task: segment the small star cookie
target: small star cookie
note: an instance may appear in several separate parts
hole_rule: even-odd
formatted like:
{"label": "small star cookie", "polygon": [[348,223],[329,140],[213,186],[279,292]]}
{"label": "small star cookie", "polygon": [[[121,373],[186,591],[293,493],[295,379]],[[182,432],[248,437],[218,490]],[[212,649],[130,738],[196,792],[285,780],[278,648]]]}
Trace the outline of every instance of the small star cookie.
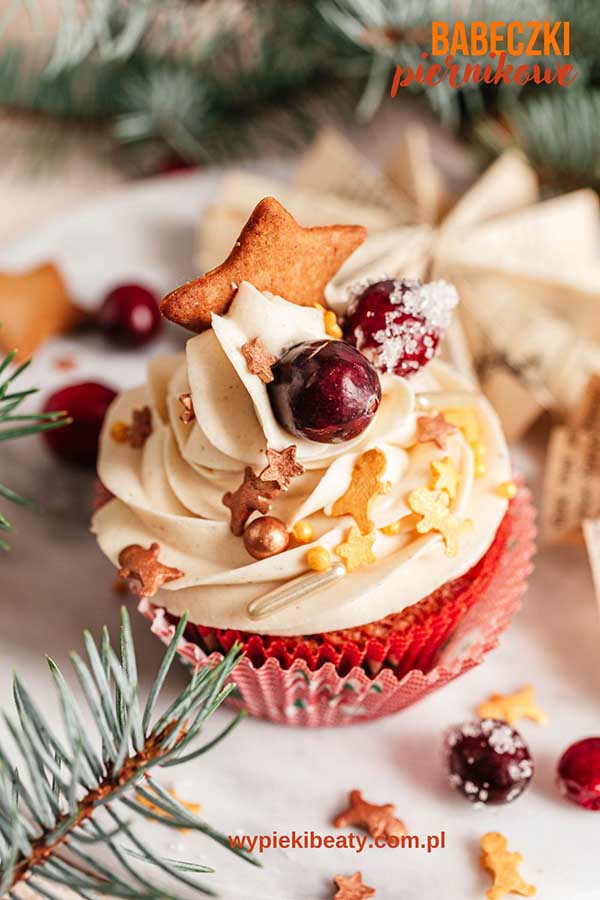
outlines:
{"label": "small star cookie", "polygon": [[333,900],[364,900],[375,895],[375,889],[364,884],[362,878],[362,872],[357,872],[351,876],[347,877],[340,875],[335,876],[334,881],[338,888]]}
{"label": "small star cookie", "polygon": [[440,412],[435,416],[420,416],[417,420],[417,443],[435,442],[440,449],[445,449],[447,445],[447,441],[450,436],[457,433],[458,429],[455,425],[448,422],[445,418],[444,414]]}
{"label": "small star cookie", "polygon": [[365,565],[375,563],[377,560],[372,550],[375,539],[375,533],[366,534],[362,534],[356,526],[352,526],[348,531],[344,542],[335,547],[335,553],[342,558],[348,572]]}
{"label": "small star cookie", "polygon": [[293,478],[302,475],[305,471],[304,467],[296,461],[297,446],[293,444],[281,451],[277,451],[271,448],[267,448],[266,453],[268,465],[260,474],[261,480],[271,480],[276,481],[282,490],[287,490]]}
{"label": "small star cookie", "polygon": [[251,340],[246,342],[241,348],[241,352],[246,362],[248,370],[250,373],[258,376],[262,382],[266,384],[272,382],[274,378],[272,371],[272,367],[276,361],[276,357],[271,354],[267,351],[259,337],[256,337]]}
{"label": "small star cookie", "polygon": [[450,500],[455,499],[459,481],[459,474],[454,464],[453,460],[449,457],[431,460],[430,469],[432,477],[430,486],[431,490],[444,491],[447,493]]}
{"label": "small star cookie", "polygon": [[535,703],[535,692],[532,685],[526,685],[514,693],[505,695],[499,694],[492,694],[487,701],[482,702],[477,708],[477,714],[482,718],[491,718],[504,721],[512,726],[521,718],[527,718],[539,724],[545,724],[548,720],[546,713]]}

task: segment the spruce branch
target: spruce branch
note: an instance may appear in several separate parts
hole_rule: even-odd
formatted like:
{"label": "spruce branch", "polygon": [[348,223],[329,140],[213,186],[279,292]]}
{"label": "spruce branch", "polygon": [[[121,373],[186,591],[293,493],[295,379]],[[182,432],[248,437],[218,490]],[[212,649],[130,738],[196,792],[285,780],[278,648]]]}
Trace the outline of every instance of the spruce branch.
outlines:
{"label": "spruce branch", "polygon": [[[17,380],[29,366],[30,361],[25,362],[10,371],[17,351],[11,351],[0,363],[0,443],[65,426],[72,421],[65,412],[53,412],[37,414],[21,413],[19,409],[27,397],[31,396],[37,389],[14,390],[14,385]],[[34,506],[31,501],[0,483],[0,497],[13,503],[23,506]],[[10,532],[11,526],[8,519],[0,512],[0,532]],[[9,544],[0,535],[0,549],[9,550]]]}
{"label": "spruce branch", "polygon": [[157,886],[154,876],[146,871],[148,864],[158,869],[174,883],[206,895],[215,894],[210,887],[191,876],[214,871],[210,867],[161,857],[137,837],[131,821],[131,812],[172,828],[197,830],[256,866],[257,862],[247,851],[230,847],[228,839],[192,813],[151,776],[155,769],[180,764],[204,753],[223,739],[240,719],[240,714],[213,739],[197,747],[203,725],[235,687],[226,683],[241,657],[237,646],[217,665],[196,670],[187,686],[160,717],[154,713],[188,619],[182,617],[161,664],[144,709],[139,703],[136,658],[128,613],[121,610],[120,651],[115,653],[105,627],[99,647],[88,632],[84,634],[87,662],[78,653],[71,653],[71,662],[98,733],[93,737],[72,691],[55,662],[47,659],[61,706],[65,737],[60,739],[18,676],[14,677],[13,694],[16,715],[3,714],[4,723],[15,747],[16,765],[4,742],[0,739],[0,898],[18,900],[25,885],[54,900],[53,886],[65,886],[85,900],[101,895],[144,900],[177,900],[178,895]]}

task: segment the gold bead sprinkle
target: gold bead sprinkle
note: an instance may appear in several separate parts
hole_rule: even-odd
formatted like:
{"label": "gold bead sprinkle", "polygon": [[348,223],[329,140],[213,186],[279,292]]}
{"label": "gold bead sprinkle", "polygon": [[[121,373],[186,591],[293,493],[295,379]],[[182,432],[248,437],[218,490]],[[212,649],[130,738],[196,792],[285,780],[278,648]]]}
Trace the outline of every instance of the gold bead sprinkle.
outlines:
{"label": "gold bead sprinkle", "polygon": [[312,541],[314,536],[314,530],[312,525],[309,521],[304,519],[295,523],[292,529],[292,534],[297,541],[301,543],[308,543]]}
{"label": "gold bead sprinkle", "polygon": [[129,426],[124,422],[118,421],[113,423],[110,429],[110,435],[113,440],[118,443],[125,443],[128,439]]}
{"label": "gold bead sprinkle", "polygon": [[498,496],[509,500],[513,499],[516,495],[518,491],[518,487],[514,481],[507,481],[502,483],[497,486],[495,491]]}
{"label": "gold bead sprinkle", "polygon": [[306,558],[306,562],[309,568],[318,572],[324,572],[330,569],[332,563],[329,551],[324,546],[316,546],[307,551]]}

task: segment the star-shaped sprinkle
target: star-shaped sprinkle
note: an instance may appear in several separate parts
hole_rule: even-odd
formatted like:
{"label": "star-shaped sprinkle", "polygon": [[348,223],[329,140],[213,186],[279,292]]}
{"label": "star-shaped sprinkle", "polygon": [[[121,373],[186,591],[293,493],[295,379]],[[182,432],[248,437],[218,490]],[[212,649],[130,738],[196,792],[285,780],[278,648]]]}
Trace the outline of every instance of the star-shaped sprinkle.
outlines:
{"label": "star-shaped sprinkle", "polygon": [[342,558],[347,570],[351,571],[364,565],[372,564],[377,561],[372,549],[375,539],[375,533],[363,534],[356,526],[352,526],[347,532],[345,540],[335,547],[335,553]]}
{"label": "star-shaped sprinkle", "polygon": [[85,320],[85,313],[72,303],[64,281],[55,265],[48,263],[17,273],[0,272],[0,343],[8,351],[17,348],[16,360],[20,362],[30,358],[40,345],[48,338],[71,331]]}
{"label": "star-shaped sprinkle", "polygon": [[444,491],[447,493],[450,500],[455,499],[459,481],[459,474],[454,464],[453,460],[449,457],[445,457],[441,459],[435,459],[431,461],[430,467],[432,478],[430,486],[431,490]]}
{"label": "star-shaped sprinkle", "polygon": [[354,464],[350,485],[344,495],[334,502],[330,515],[335,516],[352,515],[363,534],[368,534],[373,530],[374,524],[369,515],[369,510],[372,500],[379,494],[387,493],[391,487],[390,483],[382,481],[381,477],[386,467],[386,456],[381,450],[374,448],[362,454]]}
{"label": "star-shaped sprinkle", "polygon": [[271,507],[270,500],[274,499],[281,490],[277,482],[272,480],[265,480],[255,473],[251,466],[245,468],[243,483],[233,492],[229,491],[222,498],[223,503],[231,512],[230,528],[234,535],[239,536],[243,534],[245,525],[252,512],[257,511],[263,514],[267,513]]}
{"label": "star-shaped sprinkle", "polygon": [[276,361],[276,357],[271,354],[267,351],[259,337],[256,337],[247,342],[241,347],[241,351],[246,361],[248,370],[252,374],[257,375],[263,383],[269,383],[273,381],[274,377],[272,371],[272,367]]}
{"label": "star-shaped sprinkle", "polygon": [[442,449],[446,448],[448,438],[459,430],[457,426],[446,421],[444,414],[440,412],[435,416],[422,416],[417,419],[417,443],[434,442]]}
{"label": "star-shaped sprinkle", "polygon": [[444,416],[446,421],[454,425],[462,431],[465,438],[470,445],[481,440],[481,427],[478,415],[474,407],[462,407],[448,408],[444,410]]}
{"label": "star-shaped sprinkle", "polygon": [[496,832],[490,832],[483,835],[480,842],[482,853],[480,859],[481,865],[492,874],[494,881],[493,885],[486,893],[488,900],[502,900],[507,894],[516,894],[526,897],[533,897],[536,892],[536,887],[526,882],[518,872],[518,868],[523,861],[521,853],[508,851],[507,839],[501,834]]}
{"label": "star-shaped sprinkle", "polygon": [[444,541],[446,555],[452,557],[458,554],[458,538],[465,528],[470,527],[470,523],[458,520],[449,510],[449,497],[445,491],[432,491],[425,488],[418,488],[411,492],[408,499],[408,504],[412,511],[420,515],[421,519],[417,524],[416,528],[419,533],[425,534],[431,531],[436,531],[440,533]]}
{"label": "star-shaped sprinkle", "polygon": [[158,560],[160,549],[159,543],[152,543],[148,549],[136,544],[125,547],[120,553],[118,558],[119,566],[119,576],[129,582],[131,590],[138,596],[145,597],[153,597],[164,584],[182,577],[184,573],[177,568],[166,566]]}
{"label": "star-shaped sprinkle", "polygon": [[131,424],[127,426],[126,440],[132,448],[139,449],[143,447],[149,437],[152,433],[152,414],[151,410],[147,405],[139,409],[134,409],[132,413],[132,419]]}
{"label": "star-shaped sprinkle", "polygon": [[364,900],[375,895],[375,889],[364,884],[362,878],[362,873],[358,872],[353,875],[348,877],[340,875],[335,876],[334,880],[338,890],[332,900]]}
{"label": "star-shaped sprinkle", "polygon": [[505,721],[511,726],[517,723],[519,719],[524,718],[530,719],[538,724],[545,724],[548,720],[546,713],[538,706],[535,700],[535,692],[532,685],[526,685],[514,693],[505,695],[499,694],[492,694],[487,701],[482,702],[477,708],[477,714],[482,718],[491,718]]}
{"label": "star-shaped sprinkle", "polygon": [[395,808],[394,804],[374,805],[364,800],[360,791],[355,789],[349,793],[349,807],[333,819],[333,826],[339,827],[357,826],[363,828],[374,838],[391,837],[401,837],[407,833],[404,823],[393,815]]}
{"label": "star-shaped sprinkle", "polygon": [[182,406],[183,410],[180,416],[180,420],[185,424],[188,424],[195,420],[195,413],[191,393],[182,393],[178,398],[179,402]]}
{"label": "star-shaped sprinkle", "polygon": [[272,480],[276,482],[283,491],[287,490],[293,478],[302,475],[305,470],[303,466],[296,461],[296,455],[297,449],[296,445],[291,445],[281,451],[267,448],[266,453],[268,464],[266,468],[260,473],[261,480]]}
{"label": "star-shaped sprinkle", "polygon": [[277,200],[269,196],[258,203],[225,262],[199,278],[178,288],[161,302],[161,310],[167,318],[195,332],[201,332],[211,327],[211,314],[223,315],[229,307],[241,282],[250,281],[258,291],[267,291],[299,305],[312,306],[323,299],[325,287],[344,262],[366,237],[366,229],[361,226],[339,225],[303,228]]}

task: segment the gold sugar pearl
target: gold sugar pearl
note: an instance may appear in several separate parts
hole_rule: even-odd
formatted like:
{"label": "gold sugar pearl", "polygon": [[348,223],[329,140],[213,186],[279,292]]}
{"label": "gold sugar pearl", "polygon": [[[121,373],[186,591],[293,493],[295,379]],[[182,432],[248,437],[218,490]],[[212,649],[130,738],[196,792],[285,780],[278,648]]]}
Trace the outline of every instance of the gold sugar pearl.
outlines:
{"label": "gold sugar pearl", "polygon": [[307,551],[306,558],[306,562],[309,568],[315,571],[320,572],[328,571],[331,567],[332,562],[330,553],[324,546],[316,546]]}
{"label": "gold sugar pearl", "polygon": [[511,500],[515,497],[518,491],[518,488],[515,482],[511,481],[507,481],[500,484],[496,487],[496,494],[500,497]]}
{"label": "gold sugar pearl", "polygon": [[307,520],[299,520],[294,525],[292,529],[292,533],[295,539],[301,543],[308,543],[312,541],[314,536],[314,530],[312,524]]}
{"label": "gold sugar pearl", "polygon": [[124,422],[118,421],[113,423],[110,429],[110,435],[113,440],[118,443],[126,443],[128,436],[129,426]]}

